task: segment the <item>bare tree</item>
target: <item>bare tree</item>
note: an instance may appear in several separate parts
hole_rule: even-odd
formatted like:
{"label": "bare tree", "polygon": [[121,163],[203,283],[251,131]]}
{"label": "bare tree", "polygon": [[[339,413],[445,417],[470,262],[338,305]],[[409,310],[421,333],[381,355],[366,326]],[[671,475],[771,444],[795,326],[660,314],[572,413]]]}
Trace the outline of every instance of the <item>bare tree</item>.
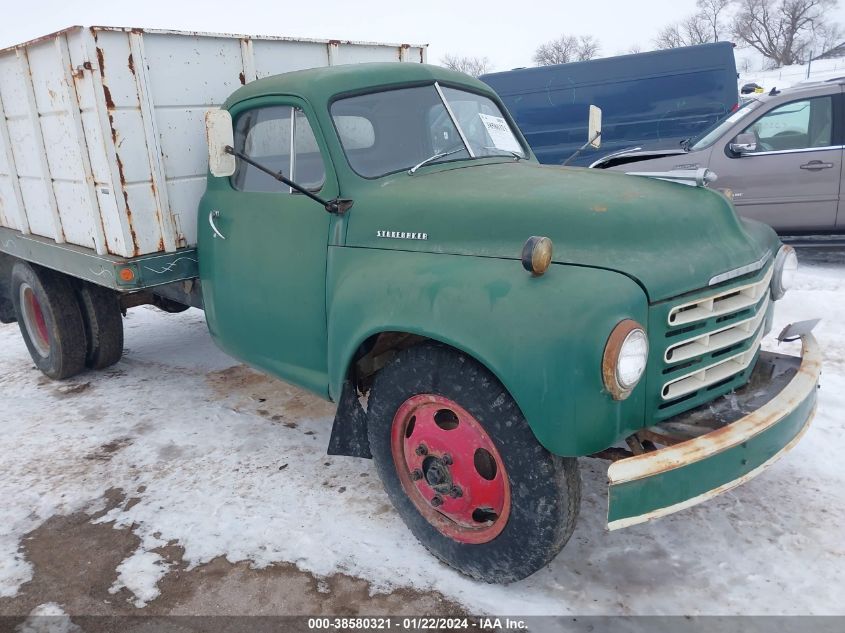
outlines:
{"label": "bare tree", "polygon": [[680,21],[668,25],[659,31],[658,35],[653,42],[657,47],[663,49],[702,44],[719,41],[725,28],[723,17],[735,0],[697,0],[698,11]]}
{"label": "bare tree", "polygon": [[703,14],[696,13],[678,22],[670,24],[660,30],[654,41],[655,46],[660,49],[665,49],[702,44],[714,41],[710,30],[710,26]]}
{"label": "bare tree", "polygon": [[476,77],[488,73],[491,69],[491,64],[489,58],[485,57],[481,58],[477,57],[459,56],[447,54],[440,60],[441,66]]}
{"label": "bare tree", "polygon": [[738,9],[730,27],[733,37],[767,57],[772,68],[806,62],[814,51],[821,52],[825,45],[841,37],[841,28],[828,20],[829,12],[838,6],[838,0],[738,0]]}
{"label": "bare tree", "polygon": [[540,66],[567,63],[575,61],[585,61],[593,59],[597,56],[600,50],[600,44],[592,35],[577,36],[571,35],[564,35],[559,38],[540,45],[536,50],[532,60]]}
{"label": "bare tree", "polygon": [[735,0],[697,0],[698,14],[709,26],[713,37],[709,41],[720,41],[724,28],[723,18]]}

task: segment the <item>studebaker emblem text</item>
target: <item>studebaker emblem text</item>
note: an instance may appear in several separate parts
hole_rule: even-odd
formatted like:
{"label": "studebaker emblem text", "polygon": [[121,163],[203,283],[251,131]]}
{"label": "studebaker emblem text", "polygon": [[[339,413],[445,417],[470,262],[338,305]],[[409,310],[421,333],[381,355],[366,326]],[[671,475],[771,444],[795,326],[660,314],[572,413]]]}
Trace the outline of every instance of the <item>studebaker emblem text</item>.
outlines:
{"label": "studebaker emblem text", "polygon": [[377,230],[376,236],[380,238],[400,239],[421,240],[428,240],[428,233],[395,231]]}

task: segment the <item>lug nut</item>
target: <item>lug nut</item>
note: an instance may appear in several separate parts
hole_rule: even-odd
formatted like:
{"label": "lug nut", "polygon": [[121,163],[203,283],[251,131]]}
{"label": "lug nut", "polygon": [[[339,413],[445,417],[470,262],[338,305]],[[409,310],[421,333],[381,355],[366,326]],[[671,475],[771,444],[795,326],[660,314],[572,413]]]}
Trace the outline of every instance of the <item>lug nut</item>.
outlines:
{"label": "lug nut", "polygon": [[438,495],[437,495],[432,498],[431,503],[432,507],[438,507],[442,505],[443,503],[443,498]]}
{"label": "lug nut", "polygon": [[455,498],[459,498],[462,497],[463,493],[462,489],[457,485],[453,485],[449,493],[451,497]]}
{"label": "lug nut", "polygon": [[448,466],[453,464],[452,458],[449,454],[445,454],[441,457],[441,461],[444,465]]}
{"label": "lug nut", "polygon": [[412,480],[415,481],[421,480],[423,478],[423,474],[421,470],[417,469],[414,469],[410,474]]}
{"label": "lug nut", "polygon": [[423,444],[419,444],[416,448],[415,452],[419,456],[424,456],[428,454],[428,450],[426,446]]}

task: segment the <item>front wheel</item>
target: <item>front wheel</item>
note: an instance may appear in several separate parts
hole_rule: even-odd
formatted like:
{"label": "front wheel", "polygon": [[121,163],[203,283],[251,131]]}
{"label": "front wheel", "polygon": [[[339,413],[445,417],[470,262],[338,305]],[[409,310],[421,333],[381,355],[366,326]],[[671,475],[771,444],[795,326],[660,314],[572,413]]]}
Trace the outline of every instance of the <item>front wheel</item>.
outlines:
{"label": "front wheel", "polygon": [[575,526],[580,500],[580,480],[576,459],[553,456],[538,443],[515,402],[498,380],[476,361],[443,345],[423,344],[400,352],[376,377],[367,409],[369,442],[378,473],[396,509],[415,536],[438,558],[465,574],[482,581],[502,583],[523,579],[549,563],[567,542]]}

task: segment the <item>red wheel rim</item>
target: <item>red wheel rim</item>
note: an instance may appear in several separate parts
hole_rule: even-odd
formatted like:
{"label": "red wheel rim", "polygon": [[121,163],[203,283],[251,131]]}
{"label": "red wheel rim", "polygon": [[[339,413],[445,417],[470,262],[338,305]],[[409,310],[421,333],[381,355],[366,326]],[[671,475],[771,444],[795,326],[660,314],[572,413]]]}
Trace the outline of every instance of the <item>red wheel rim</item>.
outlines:
{"label": "red wheel rim", "polygon": [[34,291],[28,284],[22,284],[20,288],[20,297],[25,325],[32,341],[38,352],[43,358],[49,355],[50,341],[49,333],[45,318],[42,309]]}
{"label": "red wheel rim", "polygon": [[454,401],[439,395],[421,394],[404,401],[394,416],[391,435],[391,446],[395,467],[405,492],[421,514],[442,534],[458,542],[476,544],[489,542],[501,533],[508,520],[511,504],[510,487],[504,464],[495,445],[480,423],[468,412]]}

